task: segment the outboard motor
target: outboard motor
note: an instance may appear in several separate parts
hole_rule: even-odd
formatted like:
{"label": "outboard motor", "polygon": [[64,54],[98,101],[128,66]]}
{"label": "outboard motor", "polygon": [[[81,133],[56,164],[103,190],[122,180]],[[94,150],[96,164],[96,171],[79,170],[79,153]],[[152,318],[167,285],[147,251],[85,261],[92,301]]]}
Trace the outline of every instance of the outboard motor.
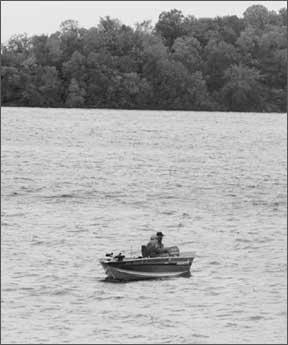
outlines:
{"label": "outboard motor", "polygon": [[169,256],[178,256],[180,255],[180,251],[178,247],[177,246],[173,246],[168,248],[168,252]]}

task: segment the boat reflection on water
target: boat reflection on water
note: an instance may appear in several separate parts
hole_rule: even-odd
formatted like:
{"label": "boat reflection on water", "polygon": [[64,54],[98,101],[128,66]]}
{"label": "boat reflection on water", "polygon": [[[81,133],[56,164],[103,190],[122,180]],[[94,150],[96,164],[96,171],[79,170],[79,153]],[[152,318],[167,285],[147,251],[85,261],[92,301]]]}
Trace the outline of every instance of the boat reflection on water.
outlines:
{"label": "boat reflection on water", "polygon": [[106,254],[106,258],[99,261],[104,269],[107,276],[106,280],[111,281],[128,281],[150,279],[156,279],[178,277],[187,277],[191,276],[190,269],[195,256],[195,252],[185,252],[187,253],[182,253],[176,256],[172,256],[167,254],[155,257],[145,257],[141,256],[137,257],[126,257],[120,253],[114,257],[113,254]]}

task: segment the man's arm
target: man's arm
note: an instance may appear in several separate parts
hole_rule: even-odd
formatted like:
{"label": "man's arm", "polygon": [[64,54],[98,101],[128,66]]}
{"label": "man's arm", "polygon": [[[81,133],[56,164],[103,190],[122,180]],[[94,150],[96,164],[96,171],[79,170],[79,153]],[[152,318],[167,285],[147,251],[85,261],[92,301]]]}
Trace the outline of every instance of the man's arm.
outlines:
{"label": "man's arm", "polygon": [[158,254],[164,253],[168,253],[168,249],[164,248],[166,247],[159,248],[161,247],[157,247],[152,249]]}

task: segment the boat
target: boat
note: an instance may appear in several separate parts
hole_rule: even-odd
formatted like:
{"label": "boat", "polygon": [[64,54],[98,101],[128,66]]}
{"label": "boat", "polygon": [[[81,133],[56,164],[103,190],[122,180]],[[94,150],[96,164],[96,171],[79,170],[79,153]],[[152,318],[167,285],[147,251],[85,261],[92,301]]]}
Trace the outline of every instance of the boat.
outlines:
{"label": "boat", "polygon": [[145,257],[141,256],[135,257],[126,257],[120,253],[117,255],[113,256],[113,253],[107,254],[105,258],[100,260],[100,262],[105,271],[108,280],[128,281],[137,280],[151,279],[168,278],[184,276],[191,276],[190,269],[195,256],[195,252],[187,252],[176,255],[171,255],[167,254],[155,257]]}

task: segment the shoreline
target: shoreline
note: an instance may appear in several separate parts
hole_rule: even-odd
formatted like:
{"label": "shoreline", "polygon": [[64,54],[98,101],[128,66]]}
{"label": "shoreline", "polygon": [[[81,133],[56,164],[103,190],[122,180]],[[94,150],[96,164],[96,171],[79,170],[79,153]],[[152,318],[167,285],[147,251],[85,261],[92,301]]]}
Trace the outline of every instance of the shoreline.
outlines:
{"label": "shoreline", "polygon": [[77,107],[73,108],[67,107],[42,107],[20,106],[11,106],[3,105],[5,106],[1,106],[1,109],[7,108],[7,109],[11,108],[38,109],[50,110],[54,109],[63,110],[95,110],[118,111],[141,111],[150,112],[154,111],[165,112],[181,112],[214,113],[218,113],[245,114],[266,114],[273,115],[271,114],[280,115],[287,115],[287,112],[265,112],[241,111],[219,110],[196,110],[176,109],[163,109],[151,108],[147,109],[139,108],[99,108],[87,107],[83,108],[81,107],[77,108]]}

